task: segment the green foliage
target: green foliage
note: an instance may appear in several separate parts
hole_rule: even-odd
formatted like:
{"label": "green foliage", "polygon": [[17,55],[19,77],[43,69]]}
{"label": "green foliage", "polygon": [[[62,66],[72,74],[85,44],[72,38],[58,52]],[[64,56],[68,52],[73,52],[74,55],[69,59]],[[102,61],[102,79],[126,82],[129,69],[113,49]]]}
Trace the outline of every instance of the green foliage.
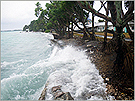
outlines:
{"label": "green foliage", "polygon": [[23,31],[27,31],[25,30],[30,28],[28,27],[30,26],[26,25],[23,27]]}
{"label": "green foliage", "polygon": [[106,22],[103,20],[99,19],[98,22]]}
{"label": "green foliage", "polygon": [[[32,31],[45,31],[45,30],[47,31],[53,29],[58,33],[65,33],[64,30],[66,31],[66,27],[68,27],[73,24],[72,20],[79,19],[75,21],[79,21],[81,22],[85,20],[86,22],[89,15],[89,13],[83,10],[82,9],[77,3],[76,1],[51,1],[51,3],[46,3],[46,9],[42,9],[41,5],[38,1],[35,5],[36,5],[35,12],[36,17],[38,17],[38,19],[36,20],[31,21],[30,25],[29,26],[29,30]],[[60,34],[63,35],[65,34]]]}
{"label": "green foliage", "polygon": [[45,19],[45,14],[47,14],[47,12],[46,11],[42,9],[41,5],[38,1],[35,5],[37,6],[35,9],[35,15],[39,18],[36,20],[31,21],[30,25],[28,27],[26,26],[22,29],[27,30],[25,29],[29,28],[29,31],[33,31],[36,32],[40,31],[44,32],[46,29],[47,22],[48,22],[46,18]]}
{"label": "green foliage", "polygon": [[51,32],[50,31],[50,30],[46,30],[45,33]]}
{"label": "green foliage", "polygon": [[39,17],[41,11],[43,10],[40,3],[38,2],[34,5],[38,6],[35,8],[35,13],[36,17]]}

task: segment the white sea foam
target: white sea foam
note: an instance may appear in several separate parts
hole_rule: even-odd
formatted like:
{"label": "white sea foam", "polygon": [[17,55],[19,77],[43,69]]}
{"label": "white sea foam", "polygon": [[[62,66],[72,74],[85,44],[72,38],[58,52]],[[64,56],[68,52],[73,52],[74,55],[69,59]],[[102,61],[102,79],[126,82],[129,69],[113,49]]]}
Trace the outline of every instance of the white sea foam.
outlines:
{"label": "white sea foam", "polygon": [[39,33],[46,36],[44,37],[48,37],[50,39],[54,39],[53,35],[49,33]]}
{"label": "white sea foam", "polygon": [[48,88],[47,93],[46,100],[52,100],[53,98],[52,94],[51,93],[51,89],[54,85],[55,86],[61,85],[62,87],[61,89],[65,92],[70,92],[72,96],[73,96],[75,100],[104,100],[108,98],[106,92],[106,85],[103,81],[102,77],[99,75],[99,71],[96,69],[95,65],[91,63],[91,61],[87,59],[87,57],[84,52],[84,51],[77,50],[76,48],[71,46],[68,46],[63,49],[54,49],[53,54],[55,53],[55,55],[52,55],[48,62],[51,67],[53,70],[49,77],[48,78],[47,82],[49,82],[49,85],[46,87]]}
{"label": "white sea foam", "polygon": [[50,57],[50,60],[53,56],[54,57],[58,50],[58,47],[54,46],[54,48]]}
{"label": "white sea foam", "polygon": [[5,67],[9,65],[13,65],[14,64],[27,62],[27,60],[21,59],[20,60],[11,62],[7,62],[5,61],[1,63],[1,68]]}

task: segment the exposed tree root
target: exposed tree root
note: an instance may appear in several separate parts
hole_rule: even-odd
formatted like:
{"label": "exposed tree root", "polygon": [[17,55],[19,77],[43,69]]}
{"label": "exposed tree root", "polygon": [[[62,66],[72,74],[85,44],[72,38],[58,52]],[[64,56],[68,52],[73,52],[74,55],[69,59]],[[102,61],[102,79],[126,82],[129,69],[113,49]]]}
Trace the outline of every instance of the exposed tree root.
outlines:
{"label": "exposed tree root", "polygon": [[116,60],[114,62],[113,70],[114,72],[112,74],[113,78],[116,78],[111,80],[115,80],[116,81],[112,81],[119,86],[123,86],[130,87],[133,89],[134,85],[134,53],[132,47],[133,49],[133,46],[129,46],[124,40],[122,40],[122,44],[121,51],[118,51],[118,43],[117,45],[118,39],[116,38],[114,38],[107,43],[105,48],[104,51],[106,54],[110,54],[115,51],[117,54]]}

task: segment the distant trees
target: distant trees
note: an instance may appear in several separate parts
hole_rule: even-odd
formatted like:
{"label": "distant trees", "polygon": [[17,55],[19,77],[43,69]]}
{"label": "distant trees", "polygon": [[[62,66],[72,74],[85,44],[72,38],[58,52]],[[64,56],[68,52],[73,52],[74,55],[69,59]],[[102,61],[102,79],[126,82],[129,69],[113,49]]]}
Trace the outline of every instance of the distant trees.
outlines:
{"label": "distant trees", "polygon": [[35,32],[39,30],[37,29],[39,29],[37,24],[37,20],[33,20],[33,22],[32,20],[29,26],[29,31],[35,31]]}
{"label": "distant trees", "polygon": [[[88,34],[93,39],[95,39],[94,34],[92,34],[89,32],[87,26],[86,28],[86,23],[89,16],[89,12],[83,10],[76,1],[51,1],[51,3],[47,3],[46,6],[45,4],[46,8],[47,9],[43,10],[40,3],[38,2],[36,3],[35,14],[38,19],[36,20],[31,21],[30,25],[29,26],[29,30],[32,31],[45,31],[47,29],[49,30],[54,29],[60,36],[60,38],[62,38],[66,36],[68,38],[72,38],[73,36],[74,27],[77,26],[81,31],[82,29],[83,33],[84,33],[83,38],[86,39],[88,38]],[[79,25],[79,23],[83,23],[82,24],[84,28],[81,28]],[[93,3],[91,2],[90,2],[91,4]]]}
{"label": "distant trees", "polygon": [[44,12],[42,8],[40,3],[38,2],[34,5],[36,5],[35,12],[35,16],[39,18],[36,20],[31,21],[30,24],[31,25],[25,25],[23,29],[23,31],[26,31],[26,29],[29,29],[29,31],[33,31],[36,32],[40,31],[44,32],[46,29],[47,20],[44,18]]}
{"label": "distant trees", "polygon": [[23,27],[23,31],[27,31],[25,30],[29,29],[29,27],[30,26],[26,25]]}
{"label": "distant trees", "polygon": [[60,36],[60,38],[62,38],[66,32],[66,25],[69,23],[67,19],[68,19],[66,15],[62,14],[64,13],[64,9],[62,9],[62,5],[61,5],[60,1],[53,1],[51,4],[47,3],[46,6],[47,7],[45,11],[45,16],[48,21],[49,24],[47,24],[47,28],[54,29],[55,29],[55,30]]}

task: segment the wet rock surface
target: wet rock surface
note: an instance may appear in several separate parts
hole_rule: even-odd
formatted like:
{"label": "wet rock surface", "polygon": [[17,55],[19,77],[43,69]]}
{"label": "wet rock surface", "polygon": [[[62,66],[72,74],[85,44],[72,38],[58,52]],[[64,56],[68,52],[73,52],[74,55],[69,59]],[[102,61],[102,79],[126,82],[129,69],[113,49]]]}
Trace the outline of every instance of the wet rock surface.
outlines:
{"label": "wet rock surface", "polygon": [[[58,85],[60,86],[56,86],[52,87],[51,91],[54,99],[52,100],[73,100],[75,99],[71,96],[70,92],[63,92],[61,89],[62,86]],[[48,89],[45,87],[42,92],[41,95],[38,100],[45,100],[45,97],[47,93],[46,91]]]}
{"label": "wet rock surface", "polygon": [[68,92],[64,92],[61,90],[61,86],[55,86],[53,87],[52,88],[52,93],[54,97],[54,100],[74,100],[70,93]]}

